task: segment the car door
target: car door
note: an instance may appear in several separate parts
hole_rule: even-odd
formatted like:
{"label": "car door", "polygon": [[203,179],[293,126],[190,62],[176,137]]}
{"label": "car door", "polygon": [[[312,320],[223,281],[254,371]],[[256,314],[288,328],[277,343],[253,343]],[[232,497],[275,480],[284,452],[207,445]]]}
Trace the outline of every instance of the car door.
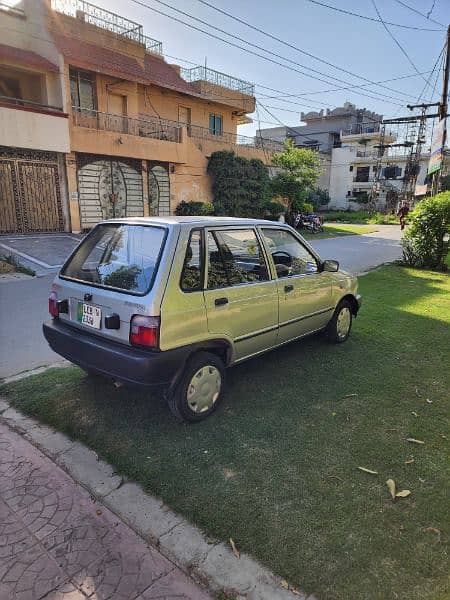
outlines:
{"label": "car door", "polygon": [[329,273],[320,271],[320,265],[318,260],[310,250],[303,244],[299,238],[286,228],[262,227],[261,231],[267,250],[274,264],[279,297],[279,330],[277,343],[283,343],[324,327],[331,317],[333,309],[332,298],[332,279]]}
{"label": "car door", "polygon": [[233,342],[235,350],[235,360],[240,360],[263,351],[273,346],[276,341],[278,322],[278,293],[276,281],[271,280],[262,248],[254,229],[248,227],[234,228],[210,228],[206,234],[206,249],[207,259],[206,288],[204,294],[209,332]]}

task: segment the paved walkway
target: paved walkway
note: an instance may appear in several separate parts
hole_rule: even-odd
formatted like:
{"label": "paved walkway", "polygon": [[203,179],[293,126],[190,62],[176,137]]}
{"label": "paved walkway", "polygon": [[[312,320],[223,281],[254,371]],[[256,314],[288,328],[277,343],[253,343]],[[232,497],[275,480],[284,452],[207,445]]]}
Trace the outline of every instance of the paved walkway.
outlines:
{"label": "paved walkway", "polygon": [[88,598],[99,600],[211,600],[210,596],[198,587],[182,572],[152,547],[147,544],[103,505],[95,500],[49,459],[27,441],[4,425],[0,423],[0,600],[84,600]]}

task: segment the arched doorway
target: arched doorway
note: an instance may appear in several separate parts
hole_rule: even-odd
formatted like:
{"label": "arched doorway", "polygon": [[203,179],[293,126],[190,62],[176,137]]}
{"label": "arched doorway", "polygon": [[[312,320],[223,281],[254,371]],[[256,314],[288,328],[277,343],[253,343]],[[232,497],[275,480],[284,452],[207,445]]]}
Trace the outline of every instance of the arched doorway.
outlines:
{"label": "arched doorway", "polygon": [[167,216],[171,214],[170,207],[170,182],[168,165],[163,163],[154,163],[148,162],[148,191],[150,215],[157,216]]}

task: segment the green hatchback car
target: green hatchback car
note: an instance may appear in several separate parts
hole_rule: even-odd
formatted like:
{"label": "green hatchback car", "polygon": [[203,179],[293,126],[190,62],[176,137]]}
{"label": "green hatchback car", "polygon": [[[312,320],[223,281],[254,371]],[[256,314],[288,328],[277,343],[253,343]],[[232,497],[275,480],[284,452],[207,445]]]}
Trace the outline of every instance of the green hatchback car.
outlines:
{"label": "green hatchback car", "polygon": [[289,225],[262,220],[213,217],[118,218],[100,223],[80,243],[55,278],[49,300],[50,321],[43,324],[44,335],[53,350],[92,374],[99,375],[118,383],[141,386],[164,385],[170,410],[181,419],[194,422],[204,419],[216,410],[223,394],[226,368],[323,329],[331,341],[341,343],[347,339],[361,303],[356,277],[341,271],[336,260],[322,260],[308,243]]}

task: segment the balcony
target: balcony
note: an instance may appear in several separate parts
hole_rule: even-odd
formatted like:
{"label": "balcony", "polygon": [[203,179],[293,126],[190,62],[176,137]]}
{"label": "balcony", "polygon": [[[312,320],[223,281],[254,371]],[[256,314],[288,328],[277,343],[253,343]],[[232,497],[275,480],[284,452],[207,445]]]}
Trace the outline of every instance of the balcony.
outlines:
{"label": "balcony", "polygon": [[180,69],[180,76],[191,85],[195,91],[213,101],[232,106],[239,109],[242,114],[253,112],[255,108],[254,88],[254,84],[202,66],[198,66],[190,69],[184,68]]}
{"label": "balcony", "polygon": [[0,121],[1,145],[64,153],[69,152],[69,129],[67,115],[61,108],[19,98],[0,96]]}
{"label": "balcony", "polygon": [[147,51],[162,55],[162,43],[143,34],[143,26],[138,23],[92,4],[83,0],[51,0],[51,8],[55,11],[74,18],[80,21],[108,31],[136,42],[145,45]]}
{"label": "balcony", "polygon": [[117,133],[178,143],[181,141],[181,125],[177,122],[150,117],[143,119],[139,119],[91,110],[72,107],[74,126]]}
{"label": "balcony", "polygon": [[224,132],[220,135],[213,134],[208,128],[190,125],[188,128],[188,135],[192,138],[214,143],[222,146],[231,146],[235,149],[257,149],[263,152],[282,152],[284,149],[284,144],[278,141],[259,137],[251,137],[230,133]]}

